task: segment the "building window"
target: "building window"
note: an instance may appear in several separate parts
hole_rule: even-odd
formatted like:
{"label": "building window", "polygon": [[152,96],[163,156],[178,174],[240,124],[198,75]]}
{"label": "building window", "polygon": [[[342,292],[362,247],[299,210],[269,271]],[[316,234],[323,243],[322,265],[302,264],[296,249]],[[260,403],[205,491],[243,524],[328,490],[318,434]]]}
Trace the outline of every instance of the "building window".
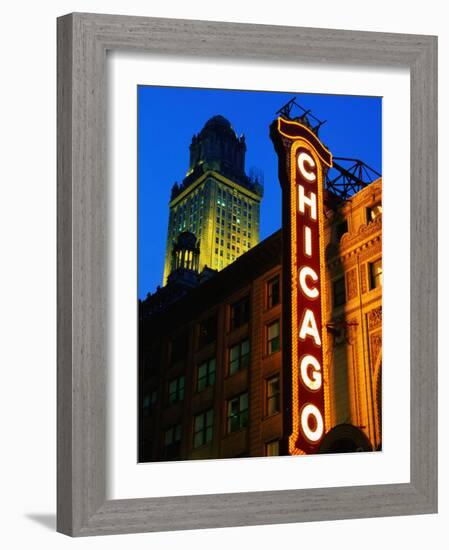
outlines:
{"label": "building window", "polygon": [[280,379],[279,375],[276,375],[267,380],[266,381],[266,415],[270,416],[279,412],[280,412]]}
{"label": "building window", "polygon": [[339,242],[344,234],[348,232],[348,224],[347,220],[341,222],[336,225],[336,238],[337,242]]}
{"label": "building window", "polygon": [[382,207],[381,202],[370,207],[366,208],[367,219],[367,223],[369,223],[373,221],[379,217],[382,213]]}
{"label": "building window", "polygon": [[183,400],[184,398],[185,376],[180,376],[170,382],[169,387],[169,404],[171,404]]}
{"label": "building window", "polygon": [[267,325],[267,354],[270,355],[280,350],[280,324],[279,320]]}
{"label": "building window", "polygon": [[249,296],[246,297],[231,305],[231,314],[230,325],[231,331],[243,325],[248,322],[249,318]]}
{"label": "building window", "polygon": [[209,344],[216,340],[217,326],[217,319],[216,314],[203,320],[199,323],[199,327],[198,346],[200,348]]}
{"label": "building window", "polygon": [[370,285],[370,289],[381,288],[382,286],[382,278],[383,274],[382,267],[382,261],[383,260],[379,259],[369,264]]}
{"label": "building window", "polygon": [[157,392],[158,391],[154,390],[147,394],[145,395],[142,402],[143,414],[145,416],[149,416],[154,408],[157,401]]}
{"label": "building window", "polygon": [[229,355],[229,374],[231,375],[243,369],[248,368],[249,364],[250,354],[250,349],[249,340],[245,340],[230,348]]}
{"label": "building window", "polygon": [[172,363],[177,362],[186,358],[187,352],[188,336],[186,331],[177,335],[172,341],[172,350],[171,357]]}
{"label": "building window", "polygon": [[227,402],[227,432],[232,433],[240,430],[246,427],[248,423],[248,393],[244,393],[232,399]]}
{"label": "building window", "polygon": [[344,276],[333,282],[333,303],[334,307],[342,306],[346,301],[345,279]]}
{"label": "building window", "polygon": [[279,276],[276,276],[267,282],[267,308],[271,308],[280,303],[280,291]]}
{"label": "building window", "polygon": [[194,417],[194,440],[193,444],[194,448],[200,447],[212,441],[213,435],[213,409],[209,409],[209,410]]}
{"label": "building window", "polygon": [[197,377],[197,391],[200,392],[206,388],[213,385],[215,383],[216,361],[214,357],[198,366]]}
{"label": "building window", "polygon": [[274,440],[265,444],[265,456],[279,456],[279,440]]}
{"label": "building window", "polygon": [[168,428],[165,432],[164,437],[164,457],[169,460],[173,460],[180,457],[181,428],[180,424]]}

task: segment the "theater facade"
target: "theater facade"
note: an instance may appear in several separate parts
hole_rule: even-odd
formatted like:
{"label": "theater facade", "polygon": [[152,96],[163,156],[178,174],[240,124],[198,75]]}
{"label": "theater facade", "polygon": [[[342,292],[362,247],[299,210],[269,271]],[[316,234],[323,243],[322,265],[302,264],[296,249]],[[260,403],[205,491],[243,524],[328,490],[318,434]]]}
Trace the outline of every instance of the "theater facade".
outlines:
{"label": "theater facade", "polygon": [[[283,228],[257,244],[253,241],[231,262],[210,267],[202,264],[201,237],[190,229],[173,233],[173,222],[170,226],[165,271],[166,284],[139,304],[139,462],[171,460],[269,456],[295,454],[371,451],[381,450],[382,280],[382,182],[379,178],[344,200],[324,186],[324,174],[332,160],[300,121],[295,130],[303,132],[302,138],[288,133],[275,136],[280,163],[280,178],[283,189]],[[214,172],[221,168],[209,158],[210,167],[197,177],[209,183],[207,199],[210,204],[232,203],[232,196],[254,201],[258,220],[261,191],[244,178],[240,156],[238,177],[228,169],[225,180]],[[242,139],[235,140],[219,116],[220,136],[227,134],[242,155]],[[208,255],[215,230],[203,220],[199,227],[210,230]],[[231,206],[229,246],[233,246],[233,212]],[[191,190],[188,186],[178,196],[185,200]],[[198,137],[193,154],[198,155]],[[280,129],[278,119],[272,132]],[[209,216],[216,216],[209,205]],[[220,156],[219,147],[213,154]]]}

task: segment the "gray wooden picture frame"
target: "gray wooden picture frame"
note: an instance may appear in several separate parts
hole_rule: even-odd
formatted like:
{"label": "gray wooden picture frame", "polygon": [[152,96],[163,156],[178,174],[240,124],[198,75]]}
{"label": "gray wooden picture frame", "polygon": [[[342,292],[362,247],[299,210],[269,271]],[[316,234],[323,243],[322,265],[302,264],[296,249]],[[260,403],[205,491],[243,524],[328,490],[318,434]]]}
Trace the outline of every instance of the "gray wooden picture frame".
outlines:
{"label": "gray wooden picture frame", "polygon": [[[74,536],[205,528],[432,513],[437,511],[437,37],[429,36],[365,32],[75,13],[58,18],[58,431],[57,530]],[[411,483],[363,486],[118,500],[106,500],[106,382],[108,361],[107,348],[107,248],[108,240],[106,154],[106,54],[107,50],[130,50],[139,52],[221,58],[366,64],[409,68],[411,76],[411,335],[411,450]]]}

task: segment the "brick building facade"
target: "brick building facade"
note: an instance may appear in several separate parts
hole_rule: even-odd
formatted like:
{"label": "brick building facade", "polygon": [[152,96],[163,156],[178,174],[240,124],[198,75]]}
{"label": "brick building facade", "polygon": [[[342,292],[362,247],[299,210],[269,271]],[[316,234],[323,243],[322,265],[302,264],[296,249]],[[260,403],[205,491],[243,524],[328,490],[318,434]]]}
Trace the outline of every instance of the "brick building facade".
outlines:
{"label": "brick building facade", "polygon": [[[246,252],[221,271],[207,270],[199,274],[184,268],[177,269],[166,286],[140,303],[139,338],[139,461],[144,461],[275,455],[288,453],[288,421],[286,414],[291,396],[286,390],[285,377],[291,377],[291,371],[282,359],[282,235],[280,230]],[[382,284],[381,241],[382,231],[381,182],[380,178],[343,202],[327,195],[325,203],[326,282],[328,299],[323,317],[330,343],[324,371],[329,398],[325,431],[320,452],[373,451],[381,447],[381,360]]]}

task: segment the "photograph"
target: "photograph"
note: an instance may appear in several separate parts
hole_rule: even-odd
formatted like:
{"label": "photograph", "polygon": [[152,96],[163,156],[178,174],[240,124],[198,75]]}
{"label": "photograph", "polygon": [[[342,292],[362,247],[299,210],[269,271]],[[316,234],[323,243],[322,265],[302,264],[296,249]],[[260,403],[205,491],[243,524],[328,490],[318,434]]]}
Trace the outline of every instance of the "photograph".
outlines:
{"label": "photograph", "polygon": [[138,463],[146,462],[382,451],[382,97],[314,93],[187,88],[141,85],[137,87],[138,248]]}

